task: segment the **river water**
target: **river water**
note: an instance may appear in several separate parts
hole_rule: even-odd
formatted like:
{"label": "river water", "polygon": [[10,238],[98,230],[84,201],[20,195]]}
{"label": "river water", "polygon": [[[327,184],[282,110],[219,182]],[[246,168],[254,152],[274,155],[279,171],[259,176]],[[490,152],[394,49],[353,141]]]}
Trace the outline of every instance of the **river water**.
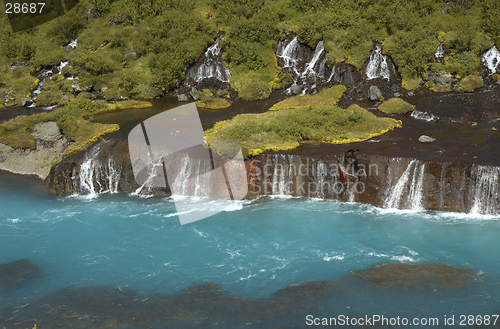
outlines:
{"label": "river water", "polygon": [[[60,198],[49,195],[37,181],[4,173],[0,177],[0,260],[4,263],[27,257],[41,268],[42,276],[31,283],[0,293],[0,328],[24,328],[37,324],[38,328],[86,328],[115,327],[138,328],[241,328],[277,328],[306,327],[306,314],[322,317],[381,315],[397,317],[438,317],[442,326],[444,316],[499,314],[500,309],[500,223],[497,217],[446,213],[385,210],[366,205],[309,199],[275,197],[229,204],[199,200],[193,202],[193,208],[216,207],[224,211],[212,217],[181,227],[172,200],[107,194],[92,198],[77,196]],[[349,279],[350,272],[365,270],[378,263],[401,264],[442,264],[471,269],[475,278],[465,284],[445,285],[455,279],[452,273],[446,273],[444,282],[431,276],[427,280],[405,284],[405,280],[411,281],[411,272],[388,272],[395,284],[368,286],[361,281]],[[263,306],[276,301],[278,290],[312,281],[326,282],[335,287],[332,294],[322,285],[302,288],[299,295],[286,289],[281,293],[292,297],[293,304],[281,303],[279,307]],[[205,293],[193,292],[193,286],[202,288]]]}

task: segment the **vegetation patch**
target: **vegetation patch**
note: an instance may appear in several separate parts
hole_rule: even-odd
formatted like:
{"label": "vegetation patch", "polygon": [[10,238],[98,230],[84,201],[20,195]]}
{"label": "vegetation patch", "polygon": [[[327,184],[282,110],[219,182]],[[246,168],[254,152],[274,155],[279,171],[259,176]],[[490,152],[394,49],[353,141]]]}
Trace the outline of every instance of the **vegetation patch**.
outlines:
{"label": "vegetation patch", "polygon": [[103,124],[92,122],[92,116],[99,113],[116,110],[138,108],[152,107],[151,103],[143,101],[126,101],[109,104],[102,101],[93,101],[80,96],[68,102],[69,104],[50,112],[42,113],[29,116],[19,116],[11,120],[0,125],[0,142],[15,148],[25,148],[36,149],[35,140],[32,134],[35,124],[50,121],[56,121],[57,125],[61,128],[65,136],[72,143],[66,150],[64,155],[66,155],[77,152],[87,145],[96,141],[105,134],[118,130],[119,126],[115,124]]}
{"label": "vegetation patch", "polygon": [[391,98],[380,105],[378,108],[381,111],[388,114],[405,114],[414,110],[415,106],[410,104],[403,100],[399,98]]}
{"label": "vegetation patch", "polygon": [[459,83],[456,88],[457,91],[462,92],[472,92],[475,90],[484,86],[484,82],[482,78],[480,76],[472,75],[473,76],[468,76],[462,79]]}
{"label": "vegetation patch", "polygon": [[197,102],[196,100],[196,105],[199,107],[211,109],[215,109],[226,108],[230,106],[231,104],[227,101],[224,99],[214,96],[212,92],[208,89],[204,89],[199,92],[200,94],[200,98]]}
{"label": "vegetation patch", "polygon": [[319,107],[332,106],[336,104],[340,99],[345,91],[346,91],[346,87],[342,85],[336,85],[318,93],[314,95],[304,95],[294,96],[278,103],[274,104],[269,110],[272,111],[288,109],[311,109],[311,107]]}
{"label": "vegetation patch", "polygon": [[342,144],[362,141],[387,132],[401,126],[401,122],[390,118],[379,118],[365,109],[355,105],[345,109],[332,105],[320,104],[304,108],[296,108],[283,111],[270,111],[258,114],[240,114],[232,119],[216,123],[213,128],[205,132],[207,140],[232,140],[238,142],[242,148],[244,157],[255,156],[267,150],[288,150],[293,149],[305,142],[320,142]]}
{"label": "vegetation patch", "polygon": [[421,86],[422,80],[421,78],[416,78],[418,79],[403,79],[402,82],[402,87],[407,90],[409,91],[417,88]]}

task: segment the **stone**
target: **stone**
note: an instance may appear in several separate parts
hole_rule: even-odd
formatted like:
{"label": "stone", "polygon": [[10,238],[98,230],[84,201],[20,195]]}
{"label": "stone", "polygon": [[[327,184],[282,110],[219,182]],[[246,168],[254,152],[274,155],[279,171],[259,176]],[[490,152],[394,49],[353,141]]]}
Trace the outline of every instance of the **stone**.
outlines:
{"label": "stone", "polygon": [[302,88],[299,86],[295,84],[294,85],[290,87],[290,90],[292,94],[296,95],[300,95],[302,91]]}
{"label": "stone", "polygon": [[19,174],[30,175],[36,175],[43,180],[49,175],[52,164],[60,161],[65,150],[68,145],[68,140],[62,135],[60,130],[55,122],[46,122],[35,125],[32,134],[35,139],[36,146],[34,150],[30,149],[15,149],[8,145],[0,143],[0,169]]}
{"label": "stone", "polygon": [[409,91],[411,92],[408,92],[408,96],[410,97],[414,96],[414,92],[413,91]]}
{"label": "stone", "polygon": [[41,276],[41,272],[37,265],[28,259],[21,259],[8,263],[0,263],[0,291],[4,291],[10,289],[12,289],[24,284],[28,283],[33,280]]}
{"label": "stone", "polygon": [[188,101],[188,97],[185,94],[181,94],[177,96],[179,101],[183,102],[187,102]]}
{"label": "stone", "polygon": [[443,85],[451,85],[451,84],[453,80],[453,75],[449,73],[445,72],[441,73],[434,76],[434,82],[439,83]]}
{"label": "stone", "polygon": [[500,80],[499,78],[496,82],[497,85],[500,85]]}
{"label": "stone", "polygon": [[368,99],[372,101],[378,101],[381,99],[382,95],[381,91],[380,90],[376,85],[371,85],[368,92]]}
{"label": "stone", "polygon": [[24,98],[23,96],[22,102],[22,106],[30,106],[33,102],[29,97],[25,96]]}
{"label": "stone", "polygon": [[194,101],[198,101],[200,97],[200,92],[196,91],[195,92],[191,92],[191,95]]}
{"label": "stone", "polygon": [[492,127],[492,128],[493,131],[497,131],[497,128],[496,127]]}
{"label": "stone", "polygon": [[436,139],[429,136],[423,135],[421,135],[418,140],[419,142],[424,143],[431,143],[435,141]]}
{"label": "stone", "polygon": [[56,122],[50,122],[40,123],[35,125],[32,134],[35,139],[38,139],[46,141],[56,141],[62,138],[63,136],[61,133],[60,129],[57,125]]}

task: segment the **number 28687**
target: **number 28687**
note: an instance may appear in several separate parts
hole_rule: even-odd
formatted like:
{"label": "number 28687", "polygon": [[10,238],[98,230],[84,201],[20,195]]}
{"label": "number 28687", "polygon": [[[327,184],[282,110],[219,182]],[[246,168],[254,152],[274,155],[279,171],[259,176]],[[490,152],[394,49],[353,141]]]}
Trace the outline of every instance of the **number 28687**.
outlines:
{"label": "number 28687", "polygon": [[5,13],[10,14],[19,14],[21,13],[26,14],[30,13],[31,14],[41,14],[44,6],[45,6],[45,3],[6,3],[5,6]]}

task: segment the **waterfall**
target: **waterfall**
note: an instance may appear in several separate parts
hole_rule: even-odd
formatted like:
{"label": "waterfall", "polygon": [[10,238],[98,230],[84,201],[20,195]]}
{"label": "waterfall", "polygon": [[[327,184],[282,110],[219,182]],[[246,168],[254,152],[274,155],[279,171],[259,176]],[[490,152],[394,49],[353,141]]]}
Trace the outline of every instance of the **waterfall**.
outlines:
{"label": "waterfall", "polygon": [[227,84],[230,80],[231,76],[229,68],[222,62],[222,52],[220,45],[221,38],[217,38],[214,44],[208,47],[198,64],[193,66],[187,71],[185,83],[189,85],[192,81],[198,83],[206,79],[214,79]]}
{"label": "waterfall", "polygon": [[98,193],[96,191],[94,184],[94,177],[95,167],[93,163],[94,159],[90,158],[80,166],[79,181],[80,179],[80,191],[87,195],[91,198],[96,197]]}
{"label": "waterfall", "polygon": [[[280,58],[284,61],[283,68],[291,68],[296,69],[296,65],[297,65],[302,56],[302,53],[300,45],[296,37],[294,37],[292,41],[287,44],[283,41],[280,41],[277,48],[276,57]],[[299,73],[296,71],[297,75]]]}
{"label": "waterfall", "polygon": [[[403,209],[420,210],[424,209],[422,203],[424,192],[425,164],[416,160],[411,160],[402,174],[399,178],[394,186],[389,186],[390,191],[388,196],[384,203],[384,208],[392,208]],[[392,168],[396,169],[401,166],[399,164],[405,160],[401,159],[396,159],[390,163],[389,170]],[[391,175],[389,171],[389,177],[391,180]]]}
{"label": "waterfall", "polygon": [[436,51],[434,55],[434,56],[436,59],[440,59],[444,58],[445,51],[444,50],[444,46],[441,44],[440,43],[437,47]]}
{"label": "waterfall", "polygon": [[112,194],[120,192],[119,186],[122,173],[122,162],[110,156],[107,147],[110,141],[104,140],[93,146],[88,152],[78,165],[73,170],[73,191],[75,194],[84,195],[90,198],[96,197],[100,194],[107,193]]}
{"label": "waterfall", "polygon": [[326,161],[320,159],[304,158],[298,155],[280,154],[263,154],[258,162],[258,175],[254,176],[251,173],[250,179],[253,183],[254,193],[262,195],[289,196],[328,199],[332,199],[355,202],[357,193],[354,185],[358,182],[358,178],[352,165],[343,166],[339,164],[343,160],[342,156]]}
{"label": "waterfall", "polygon": [[500,51],[494,46],[485,53],[484,53],[482,57],[482,61],[486,66],[490,72],[490,75],[495,74],[498,67],[499,67],[500,61]]}
{"label": "waterfall", "polygon": [[276,56],[282,68],[284,73],[293,73],[294,77],[294,81],[292,87],[287,89],[287,94],[292,94],[292,88],[298,85],[302,94],[310,94],[315,93],[321,90],[321,85],[328,82],[325,78],[327,69],[326,65],[327,59],[323,41],[319,41],[314,51],[299,43],[296,36],[291,39],[289,38],[279,42],[276,51]]}
{"label": "waterfall", "polygon": [[317,43],[313,57],[310,62],[307,63],[304,71],[302,74],[303,77],[310,76],[314,76],[323,77],[325,72],[326,66],[326,56],[324,56],[325,52],[323,40]]}
{"label": "waterfall", "polygon": [[474,185],[475,189],[474,193],[473,202],[470,213],[475,215],[480,214],[485,214],[496,215],[500,213],[500,167],[484,166],[477,165],[474,176]]}
{"label": "waterfall", "polygon": [[[37,96],[43,91],[43,87],[47,78],[52,79],[53,74],[56,73],[61,74],[62,70],[65,66],[69,66],[69,60],[64,60],[59,63],[49,70],[42,70],[38,77],[40,81],[36,88],[31,95],[32,100],[36,100]],[[77,38],[72,39],[68,45],[62,48],[67,52],[69,48],[74,49],[77,47]],[[29,107],[35,107],[36,103],[33,101]],[[73,80],[73,77],[68,77],[67,80]],[[55,107],[49,107],[46,109],[52,109]],[[55,68],[55,73],[54,71]]]}
{"label": "waterfall", "polygon": [[379,78],[383,78],[389,80],[390,78],[390,72],[387,60],[387,56],[383,55],[381,49],[382,51],[382,46],[379,42],[375,47],[370,56],[369,61],[365,73],[368,80]]}

